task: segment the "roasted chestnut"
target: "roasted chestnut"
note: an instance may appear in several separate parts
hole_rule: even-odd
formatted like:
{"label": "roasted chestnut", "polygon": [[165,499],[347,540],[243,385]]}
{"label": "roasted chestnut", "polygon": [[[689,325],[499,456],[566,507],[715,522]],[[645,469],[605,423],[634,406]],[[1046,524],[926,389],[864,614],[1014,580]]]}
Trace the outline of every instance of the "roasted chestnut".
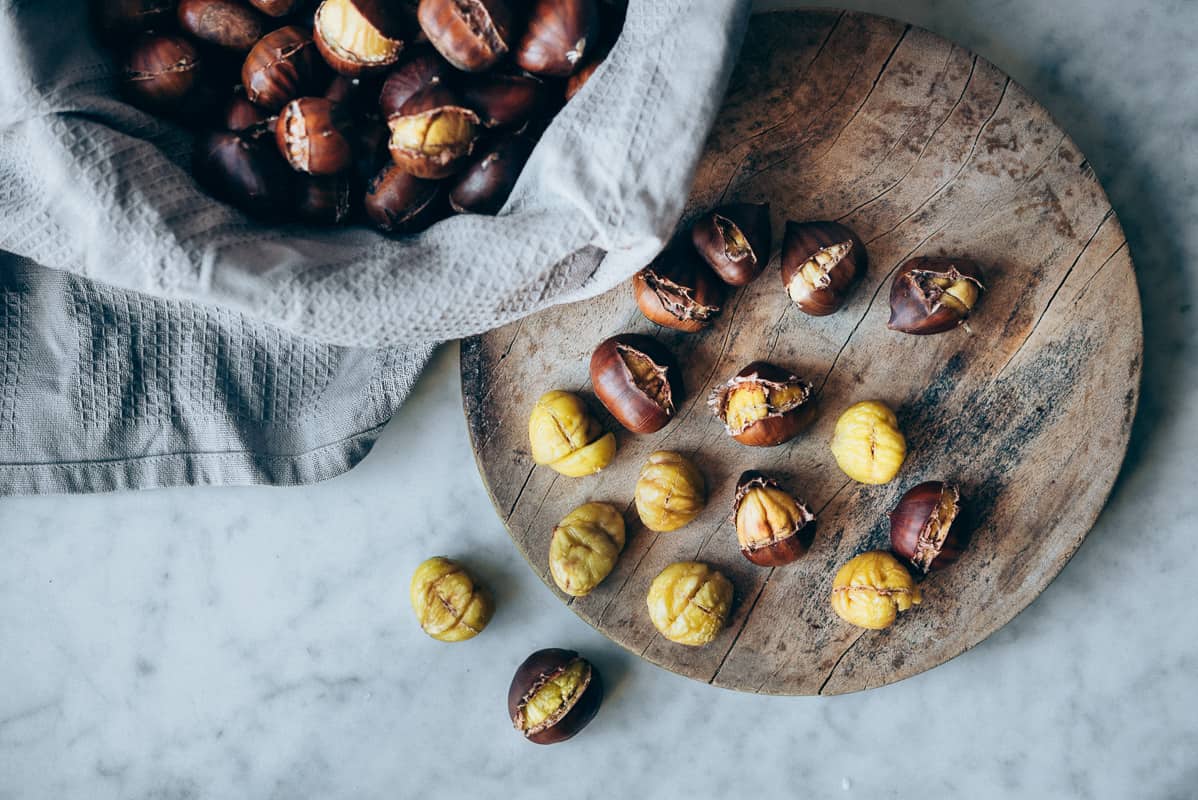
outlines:
{"label": "roasted chestnut", "polygon": [[201,137],[195,147],[193,171],[198,181],[213,194],[252,215],[264,219],[275,220],[285,217],[292,207],[292,180],[294,176],[280,156],[272,142],[232,132],[214,132]]}
{"label": "roasted chestnut", "polygon": [[659,325],[687,332],[696,332],[712,324],[721,309],[724,291],[720,282],[687,241],[677,240],[648,265],[633,276],[632,285],[638,306],[646,318]]}
{"label": "roasted chestnut", "polygon": [[783,444],[798,435],[810,421],[814,407],[809,401],[812,393],[812,385],[791,373],[774,365],[758,361],[749,365],[728,381],[714,389],[708,399],[708,404],[733,438],[745,445],[766,447]]}
{"label": "roasted chestnut", "polygon": [[297,26],[285,26],[269,33],[256,43],[248,55],[242,69],[242,81],[248,99],[275,113],[294,98],[319,95],[326,87],[331,77],[328,66],[321,57],[309,32]]}
{"label": "roasted chestnut", "polygon": [[342,223],[349,219],[352,208],[352,183],[347,173],[323,176],[301,176],[296,182],[296,213],[301,220],[318,225],[334,225]]}
{"label": "roasted chestnut", "polygon": [[382,121],[372,117],[358,119],[352,134],[353,156],[352,173],[359,187],[365,187],[380,171],[384,165],[391,163],[388,149],[389,129]]}
{"label": "roasted chestnut", "polygon": [[247,53],[265,33],[266,21],[260,14],[237,0],[180,0],[177,11],[180,28],[197,39],[238,53]]}
{"label": "roasted chestnut", "polygon": [[740,476],[733,505],[736,532],[742,555],[751,562],[762,566],[773,567],[791,563],[806,553],[815,529],[815,517],[806,505],[782,489],[777,481],[757,471],[746,471]]}
{"label": "roasted chestnut", "polygon": [[544,745],[565,741],[578,733],[594,718],[602,702],[603,689],[599,674],[590,663],[575,651],[562,649],[544,649],[531,654],[518,668],[511,682],[508,695],[508,711],[514,726],[527,740]]}
{"label": "roasted chestnut", "polygon": [[910,260],[900,268],[893,281],[890,296],[891,315],[888,325],[890,329],[910,334],[925,335],[941,333],[962,325],[970,315],[984,289],[981,268],[976,262],[963,259],[922,257]]}
{"label": "roasted chestnut", "polygon": [[696,464],[679,452],[661,450],[651,454],[642,468],[634,489],[634,501],[638,516],[647,529],[657,532],[671,532],[686,526],[703,511],[707,503],[706,479]]}
{"label": "roasted chestnut", "polygon": [[249,3],[262,12],[273,17],[282,17],[296,12],[306,0],[249,0]]}
{"label": "roasted chestnut", "polygon": [[364,206],[367,216],[381,230],[391,233],[408,233],[420,231],[442,218],[445,214],[441,184],[412,176],[393,164],[387,164],[369,184],[365,195]]}
{"label": "roasted chestnut", "polygon": [[855,233],[845,226],[835,222],[787,222],[781,257],[781,277],[789,296],[799,309],[812,316],[824,316],[834,313],[843,305],[851,287],[866,270],[867,258],[865,247]]}
{"label": "roasted chestnut", "polygon": [[250,102],[239,89],[227,102],[222,113],[222,123],[227,130],[237,132],[246,132],[255,135],[266,132],[274,137],[274,125],[272,116],[265,109]]}
{"label": "roasted chestnut", "polygon": [[430,48],[425,46],[407,51],[396,65],[388,74],[382,86],[379,98],[379,107],[385,119],[397,114],[405,103],[418,92],[428,87],[442,84],[449,81],[452,71],[448,64]]}
{"label": "roasted chestnut", "polygon": [[449,202],[454,210],[460,213],[497,214],[504,205],[535,146],[535,142],[531,138],[518,134],[511,134],[492,142],[479,152],[458,177],[449,194]]}
{"label": "roasted chestnut", "polygon": [[479,120],[474,112],[462,106],[454,95],[442,85],[433,85],[419,91],[402,104],[397,113],[389,116],[387,122],[390,129],[389,149],[395,163],[415,176],[430,179],[444,178],[462,169],[473,150],[477,135]]}
{"label": "roasted chestnut", "polygon": [[342,75],[354,76],[383,70],[398,61],[403,50],[404,20],[396,5],[385,0],[323,0],[315,13],[313,35],[317,47],[330,66]]}
{"label": "roasted chestnut", "polygon": [[595,0],[532,0],[529,12],[527,28],[515,52],[516,63],[523,69],[534,74],[561,77],[567,77],[581,66],[595,44],[599,29],[599,16]]}
{"label": "roasted chestnut", "polygon": [[691,234],[695,249],[722,281],[733,286],[743,286],[751,282],[763,271],[769,260],[772,244],[772,233],[768,204],[737,203],[723,206],[706,213],[693,224]]}
{"label": "roasted chestnut", "polygon": [[960,512],[960,493],[956,486],[937,481],[931,481],[917,485],[905,493],[893,511],[889,513],[892,549],[922,573],[943,568],[957,561],[963,553],[964,542],[953,525]]}
{"label": "roasted chestnut", "polygon": [[683,398],[683,389],[680,371],[674,356],[652,337],[636,334],[621,334],[605,340],[593,352],[590,362],[590,375],[596,396],[620,424],[634,433],[645,434],[660,430],[673,418]]}
{"label": "roasted chestnut", "polygon": [[430,42],[450,64],[463,71],[476,72],[488,69],[506,54],[511,46],[510,38],[511,16],[506,0],[420,0],[417,13],[419,24]]}
{"label": "roasted chestnut", "polygon": [[353,158],[351,121],[341,108],[325,98],[308,97],[291,101],[282,109],[276,124],[277,146],[292,168],[302,173],[325,176],[342,172],[351,166]]}
{"label": "roasted chestnut", "polygon": [[176,0],[92,0],[92,15],[95,26],[101,37],[111,43],[120,42],[141,33],[168,28],[173,24],[176,12]]}
{"label": "roasted chestnut", "polygon": [[855,556],[838,570],[834,578],[830,602],[835,613],[845,621],[862,628],[873,630],[886,629],[895,623],[898,613],[906,611],[922,603],[922,594],[909,571],[890,553],[883,551],[869,551]]}
{"label": "roasted chestnut", "polygon": [[133,47],[126,58],[123,77],[125,91],[136,106],[158,113],[171,114],[185,111],[189,100],[201,89],[201,59],[196,47],[186,39],[178,36],[155,35],[142,37]]}
{"label": "roasted chestnut", "polygon": [[547,92],[542,81],[530,75],[506,74],[488,74],[474,77],[461,87],[460,92],[464,104],[478,113],[482,125],[488,128],[503,127],[520,127],[541,109]]}

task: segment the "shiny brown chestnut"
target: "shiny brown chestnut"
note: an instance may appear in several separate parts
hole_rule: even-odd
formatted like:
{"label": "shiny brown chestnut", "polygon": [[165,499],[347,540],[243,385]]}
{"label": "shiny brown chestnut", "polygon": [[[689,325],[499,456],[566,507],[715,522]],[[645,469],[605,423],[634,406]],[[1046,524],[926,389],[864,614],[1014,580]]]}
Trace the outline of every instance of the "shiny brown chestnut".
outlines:
{"label": "shiny brown chestnut", "polygon": [[237,53],[247,53],[266,32],[267,22],[260,13],[236,0],[180,0],[177,11],[179,25],[182,30],[199,40]]}
{"label": "shiny brown chestnut", "polygon": [[451,80],[452,68],[431,48],[424,46],[407,51],[387,75],[379,94],[379,107],[385,119],[396,115],[407,101],[418,92],[429,87],[443,84]]}
{"label": "shiny brown chestnut", "polygon": [[369,183],[364,200],[364,206],[367,217],[382,231],[390,233],[413,233],[424,229],[445,216],[442,184],[412,176],[393,164],[387,164]]}
{"label": "shiny brown chestnut", "polygon": [[758,361],[750,364],[735,376],[714,389],[708,399],[708,404],[733,438],[748,446],[768,447],[783,444],[798,435],[810,421],[814,409],[811,403],[812,385],[790,372],[769,363]]}
{"label": "shiny brown chestnut", "polygon": [[962,325],[971,314],[984,289],[981,268],[977,263],[966,259],[919,257],[909,261],[900,268],[893,281],[890,294],[891,315],[888,325],[890,329],[910,334],[927,335],[948,331]]}
{"label": "shiny brown chestnut", "polygon": [[711,325],[720,311],[724,293],[723,286],[687,240],[676,240],[649,265],[635,274],[631,282],[638,306],[646,318],[657,324],[686,332],[695,332]]}
{"label": "shiny brown chestnut", "polygon": [[864,245],[854,232],[838,222],[787,222],[781,255],[781,277],[789,296],[799,309],[812,316],[828,316],[842,307],[850,289],[867,268],[867,255]]}
{"label": "shiny brown chestnut", "polygon": [[768,204],[737,203],[719,207],[703,215],[692,225],[691,234],[695,249],[725,283],[734,286],[744,286],[751,282],[763,271],[769,260],[772,243],[772,233]]}
{"label": "shiny brown chestnut", "polygon": [[461,105],[455,95],[442,85],[433,85],[419,91],[402,104],[397,113],[389,116],[387,122],[390,132],[389,146],[393,161],[399,166],[417,177],[435,179],[448,177],[461,169],[473,151],[478,133],[479,118],[473,111]]}
{"label": "shiny brown chestnut", "polygon": [[313,34],[314,40],[321,54],[329,65],[340,74],[351,77],[384,70],[398,61],[404,48],[404,18],[396,4],[380,0],[323,0],[315,12]]}
{"label": "shiny brown chestnut", "polygon": [[488,69],[508,53],[511,47],[511,13],[506,0],[420,0],[417,13],[419,24],[430,42],[450,64],[465,72],[479,72]]}
{"label": "shiny brown chestnut", "polygon": [[893,551],[906,560],[916,569],[925,574],[933,570],[941,569],[957,561],[962,555],[965,542],[953,525],[960,512],[960,493],[958,487],[938,481],[929,481],[916,486],[906,492],[893,511],[889,513],[891,542]]}
{"label": "shiny brown chestnut", "polygon": [[242,83],[250,101],[275,113],[294,98],[320,95],[331,79],[329,68],[321,57],[310,33],[302,28],[293,25],[280,28],[267,34],[254,45],[247,57],[242,69]]}
{"label": "shiny brown chestnut", "polygon": [[337,174],[325,176],[300,176],[296,182],[296,202],[295,207],[297,215],[303,221],[320,225],[338,225],[349,219],[352,208],[352,182],[348,174]]}
{"label": "shiny brown chestnut", "polygon": [[280,112],[276,125],[276,139],[279,150],[293,169],[307,174],[321,176],[333,175],[349,168],[353,162],[352,123],[341,107],[324,98],[308,97],[291,101]]}
{"label": "shiny brown chestnut", "polygon": [[93,22],[100,37],[111,43],[121,42],[142,33],[168,28],[174,23],[176,9],[176,0],[93,0],[91,7]]}
{"label": "shiny brown chestnut", "polygon": [[494,73],[474,77],[461,87],[460,92],[464,104],[478,114],[482,125],[487,128],[508,127],[515,128],[521,126],[536,114],[544,104],[546,93],[544,83],[535,77],[528,75]]}
{"label": "shiny brown chestnut", "polygon": [[250,4],[262,12],[272,17],[282,17],[296,12],[305,0],[248,0]]}
{"label": "shiny brown chestnut", "polygon": [[534,140],[521,134],[511,134],[493,141],[480,151],[457,178],[449,194],[451,208],[460,213],[497,214],[509,196],[536,144]]}
{"label": "shiny brown chestnut", "polygon": [[532,0],[529,12],[527,28],[515,51],[515,62],[523,69],[534,74],[561,77],[567,77],[582,66],[590,52],[594,48],[599,31],[599,15],[595,0]]}
{"label": "shiny brown chestnut", "polygon": [[567,79],[565,94],[565,98],[568,102],[576,95],[591,78],[602,62],[603,58],[594,58],[589,60],[580,68]]}
{"label": "shiny brown chestnut", "polygon": [[232,132],[212,132],[200,137],[194,151],[193,171],[199,183],[220,199],[224,200],[253,216],[269,220],[276,220],[287,216],[292,206],[292,183],[294,175],[281,158],[272,142]]}
{"label": "shiny brown chestnut", "polygon": [[781,566],[793,562],[807,552],[815,531],[815,516],[805,504],[782,489],[777,481],[757,471],[746,471],[740,476],[733,505],[735,526],[742,555],[752,563],[767,567]]}
{"label": "shiny brown chestnut", "polygon": [[660,430],[672,419],[683,399],[681,371],[672,353],[652,337],[636,334],[621,334],[605,340],[593,352],[590,362],[590,375],[595,395],[618,422],[633,433],[646,434]]}
{"label": "shiny brown chestnut", "polygon": [[598,671],[575,651],[555,648],[537,651],[528,657],[517,670],[510,685],[508,696],[508,712],[515,728],[531,742],[544,745],[562,742],[576,735],[594,718],[603,700],[603,687]]}
{"label": "shiny brown chestnut", "polygon": [[221,114],[222,124],[226,130],[237,132],[244,132],[254,135],[267,132],[273,137],[274,133],[274,124],[272,116],[264,109],[252,103],[247,99],[242,91],[238,90],[227,101]]}
{"label": "shiny brown chestnut", "polygon": [[129,52],[124,64],[123,81],[125,92],[136,106],[158,113],[171,114],[184,111],[190,100],[202,90],[201,59],[196,47],[188,40],[180,36],[151,35],[141,37]]}

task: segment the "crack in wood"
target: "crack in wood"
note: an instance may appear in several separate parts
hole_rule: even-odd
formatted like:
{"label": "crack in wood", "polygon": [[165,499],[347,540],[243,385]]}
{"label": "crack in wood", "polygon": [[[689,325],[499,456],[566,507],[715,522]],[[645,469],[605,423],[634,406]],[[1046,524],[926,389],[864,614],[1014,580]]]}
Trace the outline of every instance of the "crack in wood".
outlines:
{"label": "crack in wood", "polygon": [[825,689],[845,658],[864,637],[866,631],[862,630],[847,648],[839,656],[817,691],[817,695],[823,695]]}

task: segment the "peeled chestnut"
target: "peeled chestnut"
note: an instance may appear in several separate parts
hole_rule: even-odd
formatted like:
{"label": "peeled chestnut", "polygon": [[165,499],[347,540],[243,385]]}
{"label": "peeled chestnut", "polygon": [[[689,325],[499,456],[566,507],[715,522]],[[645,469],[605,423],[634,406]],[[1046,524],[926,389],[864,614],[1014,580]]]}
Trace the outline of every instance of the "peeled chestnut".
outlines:
{"label": "peeled chestnut", "polygon": [[122,41],[141,33],[167,28],[174,22],[176,10],[176,0],[93,0],[92,7],[93,21],[102,38],[110,42]]}
{"label": "peeled chestnut", "polygon": [[367,216],[382,231],[392,233],[408,233],[420,231],[442,218],[445,214],[441,184],[412,176],[393,164],[388,164],[370,181],[365,195],[364,206]]}
{"label": "peeled chestnut", "polygon": [[330,66],[342,75],[353,76],[384,70],[399,59],[404,47],[404,19],[397,6],[384,0],[323,0],[315,13],[313,35],[316,45]]}
{"label": "peeled chestnut", "polygon": [[512,680],[508,695],[508,708],[514,727],[530,741],[539,744],[554,744],[571,738],[584,728],[595,716],[603,700],[603,689],[599,674],[590,663],[575,651],[562,649],[545,649],[533,653],[518,668]]}
{"label": "peeled chestnut", "polygon": [[138,40],[126,58],[123,77],[125,91],[137,106],[159,113],[169,114],[185,111],[189,100],[201,89],[201,59],[196,47],[186,39],[178,36],[145,36]]}
{"label": "peeled chestnut", "polygon": [[981,267],[975,262],[963,259],[922,257],[910,260],[900,268],[893,281],[890,296],[891,315],[888,325],[890,329],[910,334],[925,335],[941,333],[962,325],[970,315],[983,290]]}
{"label": "peeled chestnut", "polygon": [[518,134],[511,134],[491,143],[475,156],[473,160],[456,179],[455,183],[449,194],[450,206],[459,213],[497,214],[504,205],[535,146],[535,142],[531,138]]}
{"label": "peeled chestnut", "polygon": [[460,170],[472,153],[477,136],[479,118],[474,112],[462,106],[451,92],[439,83],[420,90],[401,105],[397,112],[389,116],[387,122],[390,129],[389,149],[395,163],[415,176],[430,179],[442,179]]}
{"label": "peeled chestnut", "polygon": [[943,568],[957,561],[963,553],[964,542],[952,525],[960,513],[960,493],[956,486],[937,481],[931,481],[917,485],[905,493],[893,511],[889,513],[892,550],[923,573]]}
{"label": "peeled chestnut", "polygon": [[745,445],[766,447],[783,444],[798,435],[810,421],[814,407],[809,403],[812,392],[812,385],[791,373],[774,365],[758,361],[749,365],[728,381],[713,390],[708,400],[709,405],[733,438]]}
{"label": "peeled chestnut", "polygon": [[691,233],[695,249],[724,283],[734,286],[743,286],[751,282],[763,271],[769,260],[772,243],[772,233],[768,204],[737,203],[716,208],[699,218],[692,226]]}
{"label": "peeled chestnut", "polygon": [[247,53],[265,33],[266,21],[258,12],[236,0],[180,0],[177,11],[180,28],[197,39],[236,52]]}
{"label": "peeled chestnut", "polygon": [[867,268],[867,254],[863,244],[853,231],[837,222],[811,222],[805,223],[787,222],[781,260],[781,277],[789,296],[799,309],[812,316],[824,316],[836,312],[844,303],[850,288]]}
{"label": "peeled chestnut", "polygon": [[324,98],[308,97],[291,101],[282,110],[276,124],[277,142],[279,149],[294,170],[312,175],[333,175],[349,168],[354,160],[351,140],[352,126],[350,119],[339,106]]}
{"label": "peeled chestnut", "polygon": [[296,12],[305,0],[249,0],[250,4],[262,12],[273,17],[282,17]]}
{"label": "peeled chestnut", "polygon": [[352,208],[352,186],[350,177],[346,174],[323,176],[301,176],[296,182],[296,210],[298,218],[309,223],[323,225],[335,225],[348,221]]}
{"label": "peeled chestnut", "polygon": [[621,334],[605,340],[593,352],[590,362],[590,375],[596,396],[620,424],[634,433],[645,434],[660,430],[673,418],[683,398],[681,372],[673,355],[652,337],[636,334]]}
{"label": "peeled chestnut", "polygon": [[772,567],[791,563],[806,553],[815,530],[815,517],[805,504],[781,489],[777,481],[757,471],[746,471],[740,476],[734,501],[735,526],[742,555],[751,562],[761,566]]}
{"label": "peeled chestnut", "polygon": [[582,65],[586,57],[595,45],[599,29],[599,15],[595,0],[532,0],[526,31],[515,52],[516,63],[523,69],[534,74],[562,77],[567,77]]}
{"label": "peeled chestnut", "polygon": [[417,13],[419,24],[430,42],[450,64],[463,71],[478,72],[488,69],[506,54],[511,46],[510,38],[511,16],[506,0],[420,0]]}
{"label": "peeled chestnut", "polygon": [[216,132],[201,137],[197,142],[194,155],[194,172],[198,181],[216,196],[257,217],[272,220],[286,217],[292,206],[292,184],[293,174],[281,158],[272,142],[233,132]]}
{"label": "peeled chestnut", "polygon": [[269,110],[277,112],[287,103],[298,97],[319,95],[326,87],[331,77],[327,66],[321,57],[309,32],[297,26],[286,26],[267,34],[254,45],[247,57],[242,70],[242,82],[249,100]]}
{"label": "peeled chestnut", "polygon": [[724,291],[721,283],[698,255],[689,242],[677,240],[657,257],[651,264],[637,273],[632,280],[634,294],[641,312],[651,321],[663,326],[687,332],[696,332],[712,324],[721,309]]}
{"label": "peeled chestnut", "polygon": [[542,81],[532,76],[511,74],[488,74],[474,77],[463,85],[460,90],[463,103],[478,114],[482,125],[487,128],[504,127],[517,127],[525,123],[541,108],[547,91]]}

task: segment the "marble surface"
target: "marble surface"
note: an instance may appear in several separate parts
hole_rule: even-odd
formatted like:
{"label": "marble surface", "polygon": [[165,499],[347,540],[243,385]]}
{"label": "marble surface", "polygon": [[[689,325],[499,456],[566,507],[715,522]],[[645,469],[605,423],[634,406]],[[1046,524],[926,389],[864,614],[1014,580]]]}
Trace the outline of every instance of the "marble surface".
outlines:
{"label": "marble surface", "polygon": [[[173,490],[109,496],[0,499],[0,798],[151,798],[662,797],[1198,797],[1198,622],[1191,599],[1198,505],[1194,298],[1198,269],[1198,4],[1188,0],[1129,3],[1112,0],[881,0],[850,5],[930,27],[989,58],[1031,90],[1076,138],[1106,185],[1127,230],[1140,275],[1147,343],[1144,393],[1130,454],[1109,506],[1079,553],[1039,600],[989,641],[936,670],[887,688],[840,698],[765,698],[720,691],[656,669],[607,642],[559,603],[521,561],[490,505],[472,461],[461,411],[455,346],[445,347],[369,458],[353,473],[311,488]],[[593,725],[570,744],[544,749],[525,743],[508,726],[504,699],[511,670],[529,651],[554,645],[582,649],[605,673],[611,695]],[[453,647],[428,640],[414,624],[405,594],[411,570],[435,552],[463,556],[497,592],[499,612],[483,637]]]}

